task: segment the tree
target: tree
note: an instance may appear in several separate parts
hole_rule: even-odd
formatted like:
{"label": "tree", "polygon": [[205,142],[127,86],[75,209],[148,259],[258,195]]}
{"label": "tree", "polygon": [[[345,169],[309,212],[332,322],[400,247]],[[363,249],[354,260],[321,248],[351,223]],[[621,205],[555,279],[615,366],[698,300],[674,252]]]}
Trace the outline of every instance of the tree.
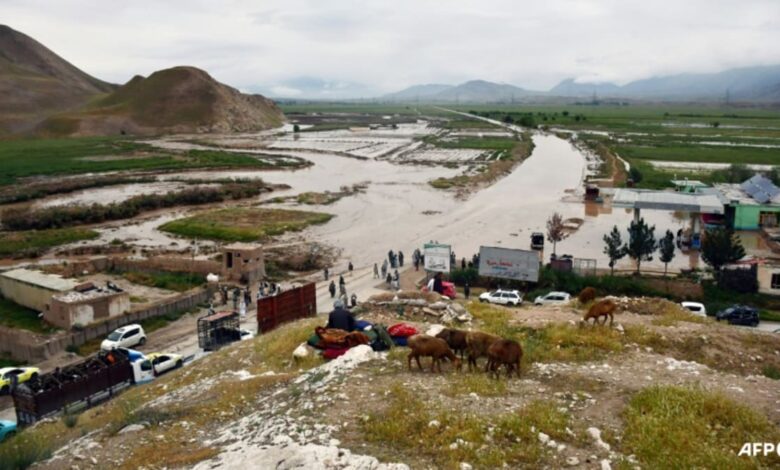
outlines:
{"label": "tree", "polygon": [[703,261],[714,269],[718,274],[724,265],[737,261],[745,256],[745,251],[740,241],[735,235],[732,230],[725,228],[714,228],[706,231],[701,248],[701,254]]}
{"label": "tree", "polygon": [[657,250],[657,241],[654,235],[655,226],[648,226],[642,217],[637,221],[632,221],[629,227],[629,239],[625,246],[626,254],[637,263],[636,275],[641,272],[641,261],[652,261],[652,254]]}
{"label": "tree", "polygon": [[622,236],[616,225],[612,230],[608,235],[604,235],[603,239],[605,243],[604,252],[609,258],[609,266],[611,270],[611,275],[614,275],[614,267],[616,263],[626,255],[625,247],[623,245]]}
{"label": "tree", "polygon": [[567,237],[562,215],[555,211],[547,221],[547,240],[553,244],[553,255],[555,255],[557,242],[561,241]]}
{"label": "tree", "polygon": [[643,180],[643,176],[641,172],[637,167],[632,165],[629,171],[629,175],[631,179],[634,183],[639,183]]}
{"label": "tree", "polygon": [[293,132],[296,133],[300,132],[300,126],[298,124],[294,124],[293,127]]}
{"label": "tree", "polygon": [[660,261],[664,262],[664,276],[666,277],[668,269],[668,263],[671,262],[675,255],[675,251],[674,234],[669,230],[667,230],[665,236],[659,240]]}

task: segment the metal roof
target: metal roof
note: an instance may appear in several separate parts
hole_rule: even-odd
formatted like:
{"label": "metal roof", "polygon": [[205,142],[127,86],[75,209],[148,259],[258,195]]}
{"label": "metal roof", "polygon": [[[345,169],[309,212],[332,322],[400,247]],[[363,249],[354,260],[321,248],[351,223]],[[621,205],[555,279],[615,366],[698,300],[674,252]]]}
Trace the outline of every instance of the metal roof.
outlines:
{"label": "metal roof", "polygon": [[699,193],[692,194],[668,191],[660,191],[633,189],[616,189],[612,203],[613,207],[621,207],[637,209],[646,209],[690,212],[716,214],[724,214],[724,205],[718,195],[713,192]]}
{"label": "metal roof", "polygon": [[71,290],[80,283],[74,280],[62,278],[60,275],[47,274],[39,271],[24,269],[15,269],[0,273],[0,277],[3,277],[35,286],[55,291],[63,292]]}
{"label": "metal roof", "polygon": [[771,201],[780,194],[780,189],[772,183],[772,181],[760,174],[757,174],[752,177],[741,184],[741,189],[757,202],[761,204],[765,204]]}

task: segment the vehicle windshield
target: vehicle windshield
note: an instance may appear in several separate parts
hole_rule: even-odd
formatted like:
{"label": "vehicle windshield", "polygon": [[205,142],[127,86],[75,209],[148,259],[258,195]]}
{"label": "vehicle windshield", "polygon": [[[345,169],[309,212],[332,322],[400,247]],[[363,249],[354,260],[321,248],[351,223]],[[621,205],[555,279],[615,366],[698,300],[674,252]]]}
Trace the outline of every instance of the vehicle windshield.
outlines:
{"label": "vehicle windshield", "polygon": [[109,340],[114,341],[118,341],[121,337],[121,333],[114,331],[106,338]]}

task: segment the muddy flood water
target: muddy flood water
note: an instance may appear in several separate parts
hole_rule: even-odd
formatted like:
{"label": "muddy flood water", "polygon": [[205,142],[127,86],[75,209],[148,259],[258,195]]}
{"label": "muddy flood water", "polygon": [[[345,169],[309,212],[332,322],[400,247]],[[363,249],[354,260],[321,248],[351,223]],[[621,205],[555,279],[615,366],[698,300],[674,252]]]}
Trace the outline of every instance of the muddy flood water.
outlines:
{"label": "muddy flood water", "polygon": [[[430,240],[451,244],[458,258],[476,253],[481,245],[528,249],[530,233],[537,231],[544,232],[547,219],[555,210],[567,218],[581,218],[585,221],[578,231],[557,245],[558,254],[570,254],[579,258],[595,258],[599,268],[607,268],[602,238],[615,224],[624,231],[633,216],[630,211],[599,204],[583,204],[573,193],[580,194],[586,167],[586,157],[568,142],[553,135],[536,134],[534,152],[509,175],[464,199],[457,199],[453,193],[432,188],[427,182],[437,177],[458,175],[462,169],[394,163],[372,159],[362,160],[324,152],[290,151],[284,153],[312,161],[315,165],[299,170],[255,171],[251,170],[195,172],[160,175],[160,182],[147,184],[143,189],[158,191],[171,187],[173,179],[261,178],[270,183],[287,184],[291,189],[266,194],[257,200],[297,194],[308,191],[338,191],[341,186],[368,183],[367,191],[343,198],[327,206],[301,206],[291,203],[270,205],[333,213],[337,216],[326,224],[308,228],[304,232],[287,236],[283,242],[304,238],[333,245],[342,249],[342,263],[351,259],[357,268],[381,262],[389,249],[411,252]],[[173,239],[157,231],[156,226],[197,209],[182,210],[153,219],[123,225],[118,229],[105,229],[98,243],[117,238],[139,246],[161,245],[173,248]],[[656,234],[659,238],[667,228],[675,232],[689,224],[688,215],[647,210],[643,215],[648,222],[656,225]],[[105,188],[97,192],[102,200],[119,200],[139,192],[125,188]],[[698,265],[698,256],[690,257],[679,251],[669,269],[676,269]],[[663,270],[663,265],[656,260],[642,263],[649,269]],[[617,268],[629,269],[632,263],[624,258]],[[180,239],[177,245],[183,248],[189,243]],[[553,246],[547,243],[545,260]],[[67,202],[75,202],[79,197],[70,197]]]}

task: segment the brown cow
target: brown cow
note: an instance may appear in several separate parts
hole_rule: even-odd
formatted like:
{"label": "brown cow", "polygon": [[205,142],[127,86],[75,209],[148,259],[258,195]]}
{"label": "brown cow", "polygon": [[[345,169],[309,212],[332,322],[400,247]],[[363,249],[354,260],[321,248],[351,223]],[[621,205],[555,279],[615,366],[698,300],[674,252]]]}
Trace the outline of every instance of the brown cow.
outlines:
{"label": "brown cow", "polygon": [[587,323],[591,318],[594,319],[594,326],[598,323],[599,317],[603,316],[604,320],[602,324],[606,324],[607,318],[608,316],[610,320],[610,327],[612,326],[614,318],[613,314],[618,306],[612,300],[606,299],[600,301],[592,306],[583,318],[583,322]]}
{"label": "brown cow", "polygon": [[578,298],[580,305],[584,305],[596,298],[596,290],[592,287],[586,287],[579,293]]}

